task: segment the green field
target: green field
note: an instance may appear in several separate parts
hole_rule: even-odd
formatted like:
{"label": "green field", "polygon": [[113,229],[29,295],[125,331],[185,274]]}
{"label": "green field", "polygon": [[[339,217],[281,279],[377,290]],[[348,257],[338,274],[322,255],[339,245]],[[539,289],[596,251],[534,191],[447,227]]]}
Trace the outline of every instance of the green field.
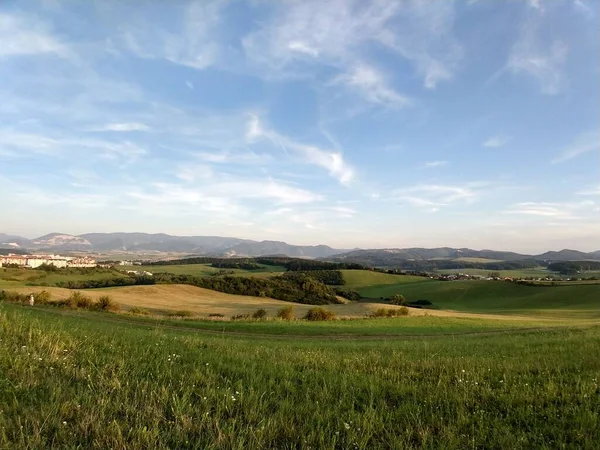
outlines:
{"label": "green field", "polygon": [[556,316],[600,317],[600,285],[527,286],[503,281],[432,281],[428,283],[397,285],[384,285],[367,287],[359,290],[362,296],[374,298],[387,297],[400,293],[410,301],[423,299],[431,300],[438,308],[477,313],[518,314],[547,315]]}
{"label": "green field", "polygon": [[279,273],[285,272],[286,269],[282,266],[271,266],[265,265],[263,270],[222,269],[213,267],[209,264],[188,264],[184,265],[158,265],[136,266],[119,266],[119,270],[126,270],[147,271],[153,273],[163,273],[184,274],[196,276],[209,276],[217,274],[222,271],[233,272],[233,275],[237,275],[263,277],[267,277],[275,275]]}
{"label": "green field", "polygon": [[416,276],[388,274],[374,271],[362,270],[341,270],[346,284],[343,286],[347,288],[358,289],[376,285],[403,285],[409,283],[420,283],[430,281],[429,278]]}
{"label": "green field", "polygon": [[5,288],[18,287],[30,285],[54,286],[57,282],[70,281],[98,280],[122,277],[124,275],[115,270],[109,269],[59,269],[55,272],[47,272],[42,270],[23,268],[0,268],[0,289]]}
{"label": "green field", "polygon": [[600,328],[578,326],[494,334],[461,335],[460,325],[454,337],[425,335],[411,338],[362,338],[326,339],[311,335],[273,338],[251,331],[245,336],[157,326],[149,327],[103,320],[98,313],[90,318],[51,314],[39,309],[6,304],[0,307],[0,448],[99,448],[326,449],[494,448],[511,449],[552,448],[595,448],[600,439]]}

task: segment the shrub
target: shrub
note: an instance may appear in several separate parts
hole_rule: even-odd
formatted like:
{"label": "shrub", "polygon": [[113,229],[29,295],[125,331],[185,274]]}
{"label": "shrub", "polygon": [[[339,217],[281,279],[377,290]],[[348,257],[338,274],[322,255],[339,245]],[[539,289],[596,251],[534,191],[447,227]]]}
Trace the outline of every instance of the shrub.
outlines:
{"label": "shrub", "polygon": [[406,316],[410,313],[407,307],[402,307],[398,309],[386,308],[380,308],[374,311],[369,315],[372,317],[389,317]]}
{"label": "shrub", "polygon": [[193,315],[194,314],[190,311],[186,310],[179,310],[175,311],[169,311],[167,314],[167,316],[172,317],[192,317]]}
{"label": "shrub", "polygon": [[119,305],[115,304],[110,296],[106,295],[104,295],[99,298],[94,305],[94,308],[98,310],[99,311],[117,311],[120,309]]}
{"label": "shrub", "polygon": [[399,294],[396,294],[389,299],[392,304],[397,305],[402,305],[402,306],[406,304],[406,299],[403,295]]}
{"label": "shrub", "polygon": [[69,297],[61,304],[67,306],[71,308],[89,308],[92,304],[92,299],[77,291],[71,293]]}
{"label": "shrub", "polygon": [[43,290],[34,295],[34,299],[36,303],[42,304],[46,304],[50,303],[50,302],[52,295],[51,293],[45,290]]}
{"label": "shrub", "polygon": [[286,306],[280,309],[277,313],[277,317],[278,317],[284,320],[288,320],[289,321],[294,319],[294,306],[289,305],[291,306]]}
{"label": "shrub", "polygon": [[221,313],[211,313],[207,316],[210,317],[216,317],[221,318],[225,317],[225,315]]}
{"label": "shrub", "polygon": [[129,312],[132,314],[139,315],[149,315],[149,312],[145,309],[137,307],[132,307]]}
{"label": "shrub", "polygon": [[331,311],[324,308],[318,307],[310,308],[304,318],[310,321],[322,321],[331,320],[335,319],[335,314]]}
{"label": "shrub", "polygon": [[240,315],[235,315],[230,318],[233,320],[245,320],[250,318],[250,314],[238,314]]}
{"label": "shrub", "polygon": [[255,319],[262,319],[266,318],[268,313],[267,312],[264,308],[260,308],[252,314],[252,318]]}

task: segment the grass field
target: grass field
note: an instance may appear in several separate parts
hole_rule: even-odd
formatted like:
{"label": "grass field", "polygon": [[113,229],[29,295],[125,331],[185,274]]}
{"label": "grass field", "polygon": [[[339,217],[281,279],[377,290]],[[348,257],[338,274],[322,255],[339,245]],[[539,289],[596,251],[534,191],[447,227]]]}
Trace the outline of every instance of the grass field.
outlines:
{"label": "grass field", "polygon": [[[240,336],[154,326],[149,328],[110,321],[111,313],[77,316],[48,314],[42,309],[0,304],[0,448],[90,448],[141,449],[151,448],[274,449],[397,449],[428,448],[467,449],[596,448],[600,438],[600,327],[576,327],[461,336],[461,325],[455,325],[456,337],[425,335],[408,339],[323,339],[321,335],[272,339],[261,334]],[[319,324],[324,331],[333,324]]]}
{"label": "grass field", "polygon": [[487,277],[491,273],[496,273],[501,277],[524,278],[531,277],[536,278],[555,277],[553,278],[560,277],[558,273],[550,271],[542,267],[537,268],[512,270],[503,270],[473,269],[447,269],[438,271],[439,273],[448,274],[453,274],[462,273],[471,275],[475,275]]}
{"label": "grass field", "polygon": [[109,279],[124,276],[116,270],[108,269],[96,269],[87,273],[78,269],[60,269],[55,272],[47,272],[42,270],[21,268],[0,268],[0,289],[29,285],[53,285],[58,282],[63,281],[75,281]]}
{"label": "grass field", "polygon": [[466,312],[481,313],[585,317],[600,317],[600,285],[529,286],[499,281],[433,281],[429,283],[400,285],[384,285],[368,287],[358,290],[363,296],[376,298],[389,296],[400,293],[410,300],[428,299],[440,308]]}
{"label": "grass field", "polygon": [[346,284],[342,287],[346,288],[357,289],[377,285],[403,285],[409,283],[419,283],[431,281],[429,278],[416,276],[404,275],[397,275],[378,272],[365,270],[341,270]]}
{"label": "grass field", "polygon": [[279,274],[287,270],[282,266],[269,266],[265,265],[263,270],[257,270],[227,269],[222,269],[213,267],[209,264],[189,264],[185,265],[160,265],[138,266],[120,266],[119,268],[123,270],[141,270],[153,273],[163,273],[184,274],[196,276],[209,276],[214,275],[224,270],[229,272],[230,270],[235,275],[263,277],[267,277]]}

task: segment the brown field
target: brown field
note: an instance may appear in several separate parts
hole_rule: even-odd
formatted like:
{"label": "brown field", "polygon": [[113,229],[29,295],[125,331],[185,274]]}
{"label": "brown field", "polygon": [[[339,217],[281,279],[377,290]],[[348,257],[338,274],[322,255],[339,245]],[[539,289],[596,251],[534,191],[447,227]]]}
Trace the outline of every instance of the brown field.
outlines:
{"label": "brown field", "polygon": [[[150,312],[158,314],[169,311],[188,311],[199,317],[206,317],[210,314],[223,314],[226,318],[240,314],[250,314],[260,308],[267,309],[269,316],[274,316],[280,308],[291,305],[295,307],[296,317],[302,317],[313,305],[307,305],[282,301],[270,298],[233,295],[188,285],[153,285],[151,286],[133,286],[98,289],[89,289],[80,291],[94,300],[103,295],[108,295],[126,311],[134,307],[144,308]],[[326,305],[324,307],[334,312],[341,318],[351,318],[364,317],[379,308],[397,309],[401,307],[382,302],[372,301],[348,302],[344,304]],[[410,316],[429,316],[492,319],[502,319],[534,321],[539,320],[530,316],[505,316],[497,314],[482,314],[461,312],[449,310],[433,310],[410,308]],[[65,288],[32,286],[16,288],[10,290],[22,293],[35,293],[45,290],[51,293],[54,300],[68,297],[74,291]]]}

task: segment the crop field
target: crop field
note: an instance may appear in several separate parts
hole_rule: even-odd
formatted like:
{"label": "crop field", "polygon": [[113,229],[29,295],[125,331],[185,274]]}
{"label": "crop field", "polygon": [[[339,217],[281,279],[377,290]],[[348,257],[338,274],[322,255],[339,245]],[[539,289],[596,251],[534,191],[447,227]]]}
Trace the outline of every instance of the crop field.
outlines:
{"label": "crop field", "polygon": [[46,285],[51,286],[60,281],[99,280],[115,278],[124,276],[123,274],[111,269],[95,269],[86,271],[86,269],[60,269],[55,272],[47,272],[42,270],[23,268],[0,268],[0,289],[30,285]]}
{"label": "crop field", "polygon": [[406,275],[397,275],[365,270],[341,270],[346,283],[343,287],[355,289],[363,288],[376,285],[403,285],[409,283],[419,283],[431,281],[430,279],[425,277]]}
{"label": "crop field", "polygon": [[163,273],[184,274],[196,276],[211,276],[223,271],[232,272],[233,275],[237,275],[263,277],[268,277],[282,273],[286,270],[283,266],[269,266],[265,265],[263,270],[222,269],[213,267],[209,264],[188,264],[184,265],[158,265],[136,266],[119,266],[124,270],[147,271],[153,273]]}
{"label": "crop field", "polygon": [[558,273],[550,271],[543,267],[538,267],[538,268],[510,270],[500,270],[478,269],[452,269],[440,270],[439,273],[448,274],[456,274],[461,273],[471,275],[488,277],[490,273],[495,273],[502,277],[524,278],[531,277],[535,278],[556,277],[561,277]]}
{"label": "crop field", "polygon": [[599,317],[600,309],[600,285],[529,286],[500,281],[433,281],[428,283],[400,286],[396,285],[367,287],[358,290],[363,296],[377,298],[381,296],[389,296],[400,293],[410,300],[426,299],[434,303],[439,308],[466,312],[483,313],[533,315],[559,317],[563,316],[584,317]]}
{"label": "crop field", "polygon": [[[351,338],[323,339],[332,323],[312,324],[320,334],[271,338],[260,330],[241,335],[157,326],[110,321],[110,313],[82,313],[78,316],[50,314],[42,309],[0,304],[0,448],[211,448],[215,449],[304,448],[323,449],[478,448],[595,448],[600,439],[600,327],[576,325],[496,334],[462,334],[469,327],[454,323],[455,336],[426,334],[407,338],[360,336]],[[264,322],[263,326],[282,326],[276,322]],[[389,320],[381,321],[382,330],[389,326]],[[359,327],[362,321],[349,321]]]}

